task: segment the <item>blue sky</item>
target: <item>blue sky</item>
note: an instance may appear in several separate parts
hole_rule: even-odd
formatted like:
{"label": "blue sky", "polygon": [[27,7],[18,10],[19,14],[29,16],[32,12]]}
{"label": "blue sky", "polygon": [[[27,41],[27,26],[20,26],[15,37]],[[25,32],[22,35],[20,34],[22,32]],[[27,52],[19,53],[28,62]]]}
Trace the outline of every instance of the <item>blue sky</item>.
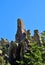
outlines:
{"label": "blue sky", "polygon": [[32,34],[33,34],[34,29],[38,29],[40,33],[41,32],[44,30],[45,30],[45,0],[0,0],[0,40],[1,38],[2,37],[8,39],[9,41],[14,40],[15,40],[15,36],[17,28],[17,19],[20,18],[24,21],[26,31],[28,29],[30,29]]}

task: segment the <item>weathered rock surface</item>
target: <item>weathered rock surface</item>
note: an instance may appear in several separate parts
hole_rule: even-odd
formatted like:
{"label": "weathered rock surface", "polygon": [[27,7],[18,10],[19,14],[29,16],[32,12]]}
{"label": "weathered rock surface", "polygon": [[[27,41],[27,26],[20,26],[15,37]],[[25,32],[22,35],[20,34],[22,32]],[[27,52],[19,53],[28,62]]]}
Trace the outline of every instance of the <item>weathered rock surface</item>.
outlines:
{"label": "weathered rock surface", "polygon": [[43,45],[43,43],[41,37],[41,36],[38,30],[34,30],[34,39],[38,44],[39,46]]}
{"label": "weathered rock surface", "polygon": [[26,30],[24,29],[24,25],[22,20],[20,19],[18,19],[17,22],[17,30],[16,37],[16,41],[19,42],[22,40],[23,40],[23,39],[26,35]]}

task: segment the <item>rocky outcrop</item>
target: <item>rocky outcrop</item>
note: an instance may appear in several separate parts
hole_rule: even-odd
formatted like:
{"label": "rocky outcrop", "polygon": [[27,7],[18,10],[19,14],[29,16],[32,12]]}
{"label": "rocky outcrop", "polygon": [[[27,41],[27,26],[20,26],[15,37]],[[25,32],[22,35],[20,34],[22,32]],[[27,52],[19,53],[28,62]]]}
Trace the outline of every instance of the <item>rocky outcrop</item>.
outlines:
{"label": "rocky outcrop", "polygon": [[9,44],[9,41],[7,39],[1,38],[1,43],[5,45]]}
{"label": "rocky outcrop", "polygon": [[22,20],[20,19],[18,19],[17,22],[17,29],[16,36],[15,37],[17,42],[21,42],[19,41],[23,40],[26,35],[26,30],[24,29],[24,25]]}
{"label": "rocky outcrop", "polygon": [[41,37],[41,36],[38,30],[34,30],[34,41],[36,41],[40,47],[41,45],[42,47],[43,43]]}

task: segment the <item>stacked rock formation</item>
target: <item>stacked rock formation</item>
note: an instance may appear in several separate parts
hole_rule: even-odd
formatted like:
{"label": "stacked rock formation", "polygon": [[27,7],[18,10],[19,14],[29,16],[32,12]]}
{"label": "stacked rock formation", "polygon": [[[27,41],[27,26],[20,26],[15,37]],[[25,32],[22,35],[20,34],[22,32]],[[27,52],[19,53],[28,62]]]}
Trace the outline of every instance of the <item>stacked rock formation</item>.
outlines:
{"label": "stacked rock formation", "polygon": [[36,42],[37,42],[39,46],[42,46],[43,44],[41,37],[41,36],[38,30],[34,30],[34,38]]}
{"label": "stacked rock formation", "polygon": [[9,60],[10,64],[13,65],[17,65],[15,61],[18,60],[23,59],[24,52],[25,53],[26,53],[30,51],[30,47],[29,44],[33,42],[37,42],[38,45],[41,46],[43,45],[42,38],[41,40],[41,35],[40,35],[38,30],[34,30],[34,36],[31,36],[30,30],[25,30],[23,22],[21,19],[18,19],[17,22],[17,31],[15,37],[16,40],[15,41],[11,41],[10,45],[9,42],[7,39],[3,39],[3,37],[0,41],[0,46],[2,43],[2,46],[6,45],[4,46],[9,45],[9,49],[8,47],[9,51],[8,52]]}
{"label": "stacked rock formation", "polygon": [[24,50],[29,50],[28,44],[29,42],[30,41],[26,38],[29,38],[29,35],[26,35],[29,33],[30,35],[30,30],[28,30],[26,31],[24,27],[23,21],[20,19],[18,19],[17,22],[17,28],[16,39],[16,43],[17,41],[20,45],[22,40],[24,43],[21,45],[25,47],[22,47],[26,49]]}
{"label": "stacked rock formation", "polygon": [[17,22],[17,30],[16,37],[16,41],[19,42],[25,37],[26,33],[26,30],[25,32],[23,21],[20,19],[18,19]]}

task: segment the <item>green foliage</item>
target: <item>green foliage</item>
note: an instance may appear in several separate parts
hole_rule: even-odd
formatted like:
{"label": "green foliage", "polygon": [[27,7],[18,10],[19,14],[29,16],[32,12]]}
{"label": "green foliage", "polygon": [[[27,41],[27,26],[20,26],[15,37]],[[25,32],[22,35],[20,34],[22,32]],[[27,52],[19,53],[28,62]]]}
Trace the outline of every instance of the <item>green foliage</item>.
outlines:
{"label": "green foliage", "polygon": [[2,47],[3,55],[8,52],[8,48],[5,46]]}
{"label": "green foliage", "polygon": [[[45,32],[44,32],[40,35],[42,36],[42,40],[44,44],[43,46],[38,46],[36,42],[32,43],[28,43],[31,45],[29,45],[30,47],[30,51],[29,52],[24,54],[24,56],[23,60],[19,61],[17,59],[16,62],[20,65],[45,65]],[[3,52],[4,54],[8,52],[8,48],[5,46],[3,46],[2,50],[3,48]],[[0,56],[0,61],[1,61],[0,65],[4,65],[4,60],[2,56]],[[28,35],[29,40],[30,38],[30,36]],[[6,65],[11,65],[9,63]],[[24,41],[23,42],[24,44]]]}
{"label": "green foliage", "polygon": [[[4,56],[0,56],[0,65],[5,65],[5,61],[3,57]],[[10,65],[8,62],[6,65]]]}
{"label": "green foliage", "polygon": [[43,43],[44,43],[44,47],[45,45],[45,32],[44,30],[41,34]]}
{"label": "green foliage", "polygon": [[29,53],[26,53],[24,56],[25,60],[24,58],[25,65],[27,64],[28,65],[41,65],[45,64],[45,51],[43,51],[44,47],[40,47],[38,46],[32,45],[32,47]]}
{"label": "green foliage", "polygon": [[23,59],[21,64],[21,61],[19,61],[20,65],[45,65],[45,49],[44,51],[45,47],[44,46],[40,47],[40,46],[35,45],[36,43],[33,44],[32,42],[31,47],[29,53],[25,53],[24,55],[24,59]]}
{"label": "green foliage", "polygon": [[[21,61],[15,61],[20,65],[45,65],[45,50],[44,52],[45,47],[43,46],[41,47],[36,45],[32,43],[31,46],[29,53],[25,53],[24,56],[23,60]],[[0,62],[1,65],[4,65],[4,63],[1,64]],[[6,65],[11,65],[9,63]],[[2,61],[4,60],[0,58]]]}

